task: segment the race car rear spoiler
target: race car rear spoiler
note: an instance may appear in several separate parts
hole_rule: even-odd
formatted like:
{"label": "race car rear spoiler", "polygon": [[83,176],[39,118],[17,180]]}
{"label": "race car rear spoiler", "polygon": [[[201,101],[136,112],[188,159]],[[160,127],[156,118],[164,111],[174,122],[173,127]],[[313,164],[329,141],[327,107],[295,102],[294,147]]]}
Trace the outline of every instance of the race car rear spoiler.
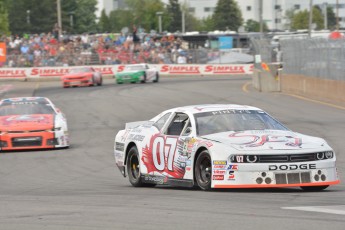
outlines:
{"label": "race car rear spoiler", "polygon": [[153,122],[151,121],[138,121],[136,122],[130,122],[125,124],[125,129],[133,129],[139,126],[143,125],[148,126],[152,126]]}

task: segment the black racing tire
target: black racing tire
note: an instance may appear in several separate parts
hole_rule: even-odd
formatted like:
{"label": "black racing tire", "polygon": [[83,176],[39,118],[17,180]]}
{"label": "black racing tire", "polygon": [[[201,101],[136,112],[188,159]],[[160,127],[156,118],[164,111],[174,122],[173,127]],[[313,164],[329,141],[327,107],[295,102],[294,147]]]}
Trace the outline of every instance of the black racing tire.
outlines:
{"label": "black racing tire", "polygon": [[139,160],[139,154],[137,148],[134,146],[129,150],[127,158],[127,166],[126,164],[129,181],[134,187],[142,187],[144,184],[141,179],[140,165]]}
{"label": "black racing tire", "polygon": [[100,79],[98,83],[97,82],[97,86],[102,86],[103,82],[103,78],[101,76]]}
{"label": "black racing tire", "polygon": [[89,85],[91,86],[96,86],[96,81],[94,76],[92,76],[92,84]]}
{"label": "black racing tire", "polygon": [[211,158],[209,153],[206,149],[199,154],[199,155],[196,161],[194,169],[196,182],[200,189],[207,191],[211,189],[212,173],[212,169]]}
{"label": "black racing tire", "polygon": [[330,186],[328,185],[324,185],[326,186],[301,186],[301,188],[302,190],[312,192],[321,191],[327,188],[328,187]]}
{"label": "black racing tire", "polygon": [[147,79],[146,73],[144,73],[144,79],[140,81],[142,82],[140,83],[146,83],[146,79]]}
{"label": "black racing tire", "polygon": [[159,73],[156,73],[156,79],[152,81],[155,83],[158,83],[159,81]]}

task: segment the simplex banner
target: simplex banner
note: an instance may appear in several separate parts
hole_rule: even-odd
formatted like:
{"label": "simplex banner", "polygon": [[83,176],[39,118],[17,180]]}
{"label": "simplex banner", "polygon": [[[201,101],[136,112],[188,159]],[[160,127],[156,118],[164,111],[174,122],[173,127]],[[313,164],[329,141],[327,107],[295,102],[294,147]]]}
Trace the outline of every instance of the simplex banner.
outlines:
{"label": "simplex banner", "polygon": [[[155,68],[159,71],[160,75],[166,76],[185,75],[225,75],[252,74],[253,72],[253,64],[156,64],[148,65]],[[21,68],[0,68],[0,78],[39,78],[56,77],[60,77],[64,75],[69,73],[72,68],[79,68],[74,66],[72,67],[43,67]],[[97,65],[92,67],[106,76],[107,75],[114,76],[116,73],[124,71],[126,65]]]}

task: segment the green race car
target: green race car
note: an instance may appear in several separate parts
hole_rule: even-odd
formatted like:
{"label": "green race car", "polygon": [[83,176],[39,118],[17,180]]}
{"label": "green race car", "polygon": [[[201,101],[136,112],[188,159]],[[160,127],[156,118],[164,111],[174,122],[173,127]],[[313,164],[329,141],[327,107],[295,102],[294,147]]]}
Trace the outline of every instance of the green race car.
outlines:
{"label": "green race car", "polygon": [[131,65],[126,65],[123,71],[116,73],[115,77],[116,79],[116,83],[120,84],[128,82],[133,83],[141,82],[142,83],[149,82],[147,81],[158,82],[159,80],[159,75],[158,71],[154,68],[150,68],[147,64],[133,64]]}

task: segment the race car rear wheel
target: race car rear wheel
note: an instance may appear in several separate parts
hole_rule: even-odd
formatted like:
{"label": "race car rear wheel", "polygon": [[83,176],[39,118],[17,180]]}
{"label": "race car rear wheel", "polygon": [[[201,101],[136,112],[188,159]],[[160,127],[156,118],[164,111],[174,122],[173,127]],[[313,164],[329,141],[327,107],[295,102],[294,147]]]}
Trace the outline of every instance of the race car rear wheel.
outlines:
{"label": "race car rear wheel", "polygon": [[99,79],[99,83],[98,81],[97,86],[102,86],[103,80],[101,76]]}
{"label": "race car rear wheel", "polygon": [[141,80],[141,83],[146,83],[146,79],[147,79],[146,73],[144,73],[143,80]]}
{"label": "race car rear wheel", "polygon": [[127,158],[127,167],[128,177],[131,184],[135,187],[139,187],[143,186],[143,184],[141,178],[140,167],[139,160],[139,156],[137,148],[134,146],[129,150]]}
{"label": "race car rear wheel", "polygon": [[205,151],[201,152],[196,161],[195,166],[195,178],[198,185],[202,190],[209,190],[211,189],[212,171],[211,158],[208,152],[209,151],[203,150]]}
{"label": "race car rear wheel", "polygon": [[155,82],[156,84],[159,80],[159,75],[160,74],[156,73],[156,77],[154,81],[153,79],[154,84]]}
{"label": "race car rear wheel", "polygon": [[324,186],[302,186],[301,189],[305,191],[321,191],[327,188],[328,187],[330,186],[326,185]]}

